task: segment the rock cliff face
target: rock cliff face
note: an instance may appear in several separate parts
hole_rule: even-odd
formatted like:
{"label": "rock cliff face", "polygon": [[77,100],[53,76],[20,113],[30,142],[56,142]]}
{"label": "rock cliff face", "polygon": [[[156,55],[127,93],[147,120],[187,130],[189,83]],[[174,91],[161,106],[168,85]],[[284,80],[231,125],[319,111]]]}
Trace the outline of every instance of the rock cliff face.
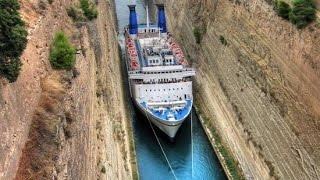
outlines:
{"label": "rock cliff face", "polygon": [[[0,79],[0,179],[57,179],[114,179],[132,179],[132,171],[130,157],[129,139],[127,117],[124,106],[124,98],[121,91],[114,89],[122,89],[119,53],[115,25],[114,2],[110,0],[104,1],[96,1],[99,14],[98,18],[91,22],[74,24],[66,14],[66,7],[79,2],[75,1],[53,0],[51,5],[46,1],[27,1],[21,0],[21,14],[26,23],[28,31],[28,44],[21,58],[23,63],[22,70],[17,82],[8,84],[4,79]],[[79,51],[77,53],[75,70],[71,72],[57,71],[51,69],[48,59],[48,51],[55,31],[64,31]]]}
{"label": "rock cliff face", "polygon": [[[320,33],[319,18],[314,23],[302,30],[297,30],[295,26],[277,16],[270,1],[262,0],[238,0],[234,1],[200,0],[161,1],[152,0],[151,4],[165,2],[169,29],[182,47],[185,55],[197,72],[195,79],[195,103],[210,120],[220,133],[224,141],[240,164],[246,178],[267,179],[271,177],[285,179],[320,179],[320,140],[320,77]],[[194,34],[195,30],[201,34],[201,42],[197,44]],[[153,16],[156,10],[152,8]]]}
{"label": "rock cliff face", "polygon": [[67,30],[68,26],[68,22],[64,9],[62,5],[67,5],[71,2],[66,2],[58,0],[50,6],[45,2],[40,8],[40,1],[20,1],[21,10],[21,14],[26,23],[28,34],[28,44],[21,58],[23,65],[19,78],[15,83],[8,84],[2,79],[0,79],[0,135],[1,139],[0,154],[0,179],[12,179],[15,174],[23,146],[27,139],[32,117],[39,100],[41,94],[40,79],[46,76],[50,68],[48,61],[48,51],[52,37],[54,32],[61,29],[63,24]]}

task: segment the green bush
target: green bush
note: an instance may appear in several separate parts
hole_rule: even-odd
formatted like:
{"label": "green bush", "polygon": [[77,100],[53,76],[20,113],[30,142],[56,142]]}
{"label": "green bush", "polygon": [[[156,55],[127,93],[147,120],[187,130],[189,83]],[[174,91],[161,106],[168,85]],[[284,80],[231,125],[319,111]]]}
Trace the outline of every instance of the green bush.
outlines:
{"label": "green bush", "polygon": [[17,78],[19,74],[22,64],[19,57],[20,57],[27,44],[27,31],[25,30],[24,23],[21,18],[18,11],[20,8],[19,4],[17,0],[1,0],[0,3],[0,76],[6,77],[10,82],[14,82]]}
{"label": "green bush", "polygon": [[289,4],[280,0],[275,2],[275,10],[279,16],[285,19],[289,20],[299,28],[303,28],[316,19],[316,8],[314,0],[294,0],[292,8],[291,8]]}
{"label": "green bush", "polygon": [[92,20],[97,17],[98,13],[96,9],[93,5],[89,3],[89,0],[80,0],[80,6],[85,16],[90,20]]}
{"label": "green bush", "polygon": [[221,43],[225,46],[227,46],[228,45],[227,40],[223,37],[225,36],[220,35],[219,39]]}
{"label": "green bush", "polygon": [[289,14],[291,10],[291,8],[289,4],[285,2],[280,0],[281,1],[276,1],[275,6],[275,10],[279,16],[283,18],[288,20],[289,18]]}
{"label": "green bush", "polygon": [[294,24],[299,28],[303,28],[304,27],[310,23],[315,20],[316,16],[316,9],[315,2],[312,0],[294,0],[293,5],[292,11],[290,12],[289,17],[290,21]]}
{"label": "green bush", "polygon": [[68,16],[72,18],[74,21],[78,21],[83,19],[82,15],[80,11],[74,7],[69,7],[68,9],[67,7],[67,12]]}
{"label": "green bush", "polygon": [[73,67],[75,63],[75,51],[74,47],[70,44],[67,38],[64,34],[63,32],[57,32],[55,35],[52,45],[50,49],[49,59],[51,64],[54,69],[64,69],[71,70]]}
{"label": "green bush", "polygon": [[195,28],[193,34],[194,32],[194,36],[196,40],[197,45],[198,44],[200,44],[201,40],[201,33],[199,29],[197,28]]}

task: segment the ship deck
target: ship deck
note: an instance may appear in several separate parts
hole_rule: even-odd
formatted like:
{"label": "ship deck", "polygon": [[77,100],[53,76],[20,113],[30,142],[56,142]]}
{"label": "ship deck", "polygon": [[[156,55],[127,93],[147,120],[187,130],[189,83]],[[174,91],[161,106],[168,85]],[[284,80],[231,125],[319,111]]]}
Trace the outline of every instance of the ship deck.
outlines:
{"label": "ship deck", "polygon": [[[178,121],[183,120],[188,114],[189,113],[192,106],[192,100],[185,100],[187,101],[186,105],[183,109],[175,111],[174,116],[175,120]],[[147,108],[146,103],[147,102],[144,102],[140,103],[142,107],[149,110],[152,114],[153,115],[158,118],[164,120],[168,120],[168,116],[171,110],[170,107],[166,107],[164,111],[151,110]]]}

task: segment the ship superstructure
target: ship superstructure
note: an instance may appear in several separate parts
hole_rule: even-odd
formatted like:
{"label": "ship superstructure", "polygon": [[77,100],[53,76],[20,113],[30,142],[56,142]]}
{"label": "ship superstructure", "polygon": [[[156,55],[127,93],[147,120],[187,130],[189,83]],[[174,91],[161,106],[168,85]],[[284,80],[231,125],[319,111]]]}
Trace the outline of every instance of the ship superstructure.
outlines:
{"label": "ship superstructure", "polygon": [[129,5],[130,13],[130,24],[125,30],[126,52],[127,58],[126,62],[127,66],[130,88],[130,94],[135,104],[142,113],[154,124],[171,138],[174,138],[179,128],[183,122],[190,113],[193,101],[192,90],[192,81],[191,77],[195,75],[195,71],[191,68],[189,68],[181,49],[175,42],[171,34],[167,32],[164,7],[163,5],[157,5],[158,9],[158,24],[150,24],[148,18],[147,12],[147,24],[137,24],[137,15],[135,9],[135,5]]}

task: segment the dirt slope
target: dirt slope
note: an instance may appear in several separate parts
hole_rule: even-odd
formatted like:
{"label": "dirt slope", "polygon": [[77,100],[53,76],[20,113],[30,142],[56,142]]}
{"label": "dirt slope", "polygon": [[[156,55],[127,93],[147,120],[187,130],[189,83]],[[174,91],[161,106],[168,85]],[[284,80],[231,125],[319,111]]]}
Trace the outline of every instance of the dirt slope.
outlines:
{"label": "dirt slope", "polygon": [[[320,43],[320,33],[319,20],[303,30],[298,30],[290,23],[281,19],[274,13],[272,5],[263,0],[233,1],[181,0],[183,1],[166,1],[166,6],[169,29],[174,33],[177,40],[182,46],[186,55],[196,69],[195,86],[196,103],[204,114],[211,119],[212,124],[217,127],[225,143],[232,151],[243,170],[246,178],[263,179],[269,179],[270,177],[286,179],[319,179],[320,171],[320,145],[318,140],[320,136],[320,51],[318,47]],[[195,28],[203,35],[200,45],[196,44],[194,33]]]}
{"label": "dirt slope", "polygon": [[[127,130],[127,117],[124,107],[124,99],[121,91],[115,91],[115,89],[122,89],[119,54],[115,26],[114,1],[99,1],[97,6],[99,13],[97,20],[76,26],[66,14],[65,8],[79,1],[66,1],[54,0],[50,6],[46,1],[21,1],[21,13],[26,22],[29,34],[27,47],[22,56],[23,65],[21,74],[16,83],[8,84],[4,79],[0,79],[0,135],[1,139],[0,148],[0,179],[24,179],[28,178],[35,179],[51,178],[66,179],[132,179],[132,170],[130,162],[129,136]],[[48,62],[48,51],[54,32],[62,29],[70,38],[72,42],[79,50],[77,55],[76,70],[72,72],[57,72],[52,70]],[[57,100],[49,101],[45,99],[47,94],[53,94],[42,84],[48,81],[57,84],[63,84],[63,94],[58,95]],[[47,107],[49,102],[49,107],[58,107],[52,109]]]}
{"label": "dirt slope", "polygon": [[20,75],[17,82],[9,84],[2,79],[0,81],[0,135],[1,139],[0,148],[0,179],[12,179],[14,176],[17,169],[17,165],[21,154],[21,150],[27,138],[32,117],[41,94],[40,79],[46,76],[50,67],[47,60],[48,56],[48,49],[53,33],[62,27],[61,25],[68,25],[68,21],[61,11],[61,4],[68,5],[70,1],[66,2],[57,0],[51,5],[46,5],[46,14],[39,6],[39,1],[21,1],[21,13],[26,22],[29,34],[27,47],[21,57],[23,65]]}

